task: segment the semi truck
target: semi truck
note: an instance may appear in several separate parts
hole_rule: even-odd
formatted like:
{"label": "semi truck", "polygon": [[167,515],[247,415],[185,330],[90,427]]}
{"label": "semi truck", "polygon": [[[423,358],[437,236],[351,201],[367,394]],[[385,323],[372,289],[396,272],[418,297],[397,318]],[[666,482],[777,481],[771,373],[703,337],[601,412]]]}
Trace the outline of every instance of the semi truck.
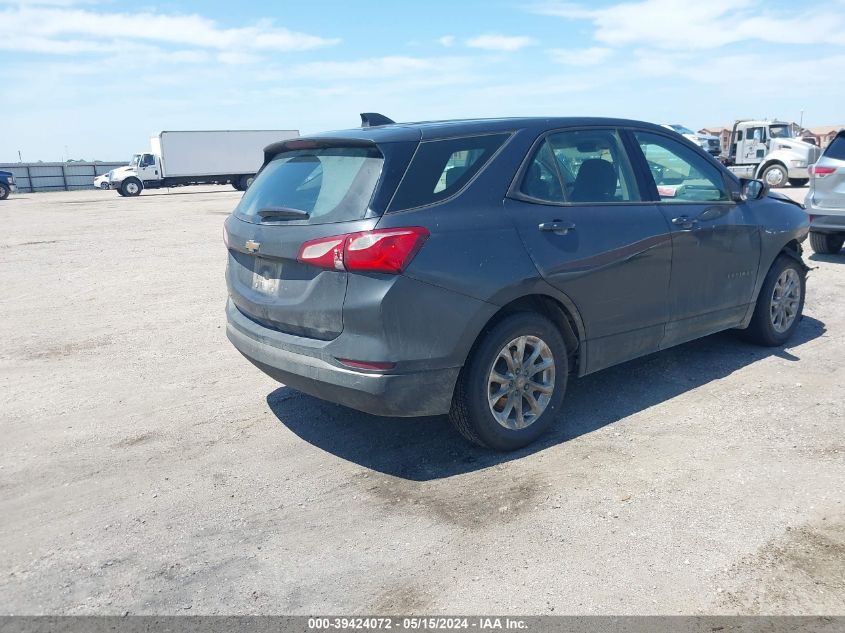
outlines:
{"label": "semi truck", "polygon": [[820,148],[799,138],[797,127],[787,122],[758,120],[737,120],[733,126],[727,155],[721,158],[727,168],[740,177],[763,180],[769,187],[785,187],[788,183],[797,187],[806,185],[809,181],[808,167],[817,161],[821,153]]}
{"label": "semi truck", "polygon": [[129,165],[110,171],[108,175],[108,188],[116,190],[121,196],[137,196],[145,189],[204,184],[231,184],[235,189],[243,191],[247,189],[264,160],[263,148],[270,144],[298,137],[298,130],[220,130],[216,131],[163,131],[152,136],[150,142],[150,151],[134,154]]}

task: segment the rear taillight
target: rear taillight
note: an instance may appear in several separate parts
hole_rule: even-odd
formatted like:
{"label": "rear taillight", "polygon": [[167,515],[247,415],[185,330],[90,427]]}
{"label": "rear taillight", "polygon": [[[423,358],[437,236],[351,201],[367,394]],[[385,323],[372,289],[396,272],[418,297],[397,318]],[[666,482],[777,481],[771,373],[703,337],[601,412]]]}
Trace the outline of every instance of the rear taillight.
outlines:
{"label": "rear taillight", "polygon": [[297,259],[303,263],[334,270],[365,271],[398,274],[404,270],[430,235],[428,230],[422,227],[404,227],[393,229],[381,229],[315,239],[304,243],[300,249]]}
{"label": "rear taillight", "polygon": [[809,173],[819,178],[822,178],[835,172],[837,168],[820,166],[816,165],[809,166]]}

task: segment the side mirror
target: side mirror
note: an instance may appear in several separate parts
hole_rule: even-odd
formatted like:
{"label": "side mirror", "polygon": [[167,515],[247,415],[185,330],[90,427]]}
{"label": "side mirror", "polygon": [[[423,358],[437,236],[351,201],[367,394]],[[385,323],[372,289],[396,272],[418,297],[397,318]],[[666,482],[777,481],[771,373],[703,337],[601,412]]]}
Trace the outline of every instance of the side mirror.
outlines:
{"label": "side mirror", "polygon": [[734,196],[734,200],[738,202],[743,201],[760,199],[764,197],[768,194],[768,188],[766,184],[759,180],[741,178],[740,181],[741,190]]}

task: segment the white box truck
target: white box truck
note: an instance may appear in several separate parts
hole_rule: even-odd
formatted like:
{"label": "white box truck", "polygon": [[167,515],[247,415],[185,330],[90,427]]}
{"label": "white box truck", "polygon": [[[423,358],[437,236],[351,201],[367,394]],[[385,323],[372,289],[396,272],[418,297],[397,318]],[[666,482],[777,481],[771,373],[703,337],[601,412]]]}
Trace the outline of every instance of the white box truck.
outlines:
{"label": "white box truck", "polygon": [[264,161],[263,148],[273,143],[298,137],[298,130],[221,130],[217,131],[163,131],[151,137],[151,151],[133,155],[130,165],[108,172],[108,188],[116,190],[121,196],[137,196],[145,189],[202,184],[232,184],[237,190],[246,190]]}

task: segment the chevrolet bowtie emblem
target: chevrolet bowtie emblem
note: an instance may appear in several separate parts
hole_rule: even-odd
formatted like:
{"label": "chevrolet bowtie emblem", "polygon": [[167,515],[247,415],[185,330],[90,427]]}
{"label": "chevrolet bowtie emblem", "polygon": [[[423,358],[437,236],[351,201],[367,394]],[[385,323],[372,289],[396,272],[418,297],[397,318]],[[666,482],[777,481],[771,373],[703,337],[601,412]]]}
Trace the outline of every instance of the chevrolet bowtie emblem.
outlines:
{"label": "chevrolet bowtie emblem", "polygon": [[254,253],[258,251],[260,247],[260,243],[253,240],[246,240],[245,247],[250,253]]}

